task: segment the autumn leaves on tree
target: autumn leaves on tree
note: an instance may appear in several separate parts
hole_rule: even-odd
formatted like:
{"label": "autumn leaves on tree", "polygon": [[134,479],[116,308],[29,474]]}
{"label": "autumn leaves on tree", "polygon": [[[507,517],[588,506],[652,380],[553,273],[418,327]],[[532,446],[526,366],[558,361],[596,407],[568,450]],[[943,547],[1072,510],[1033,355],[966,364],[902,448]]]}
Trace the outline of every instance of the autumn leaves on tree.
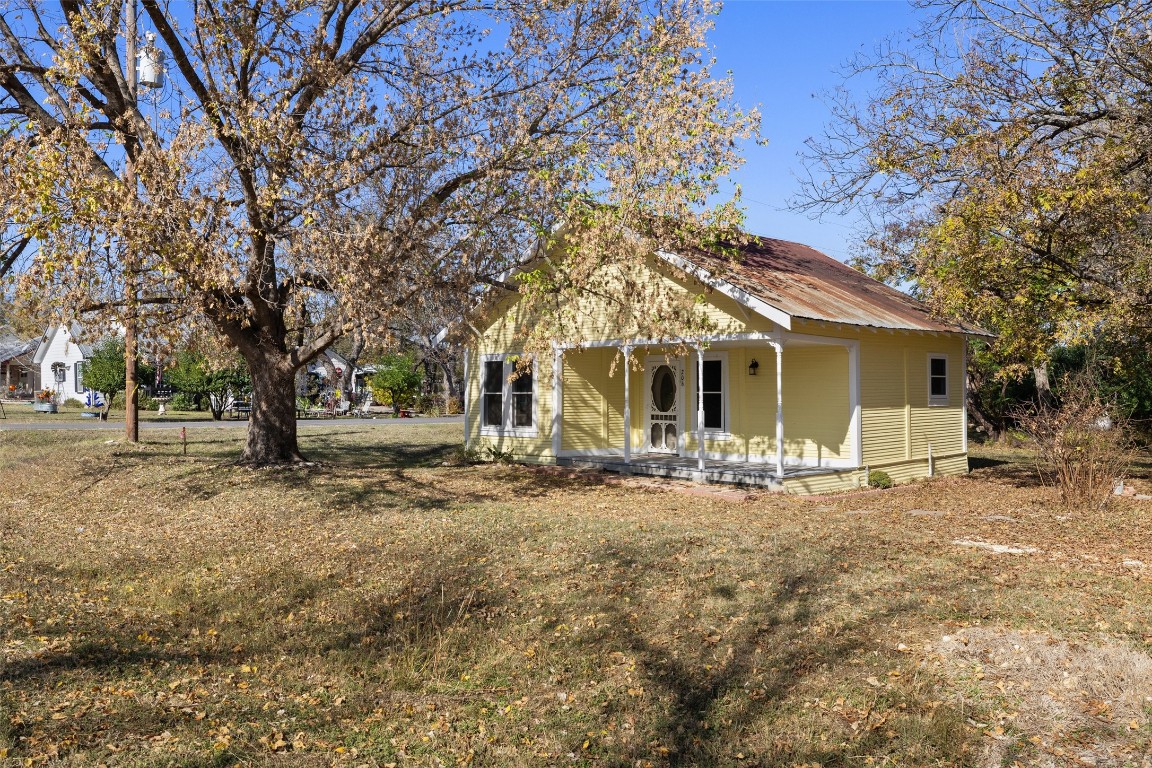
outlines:
{"label": "autumn leaves on tree", "polygon": [[[398,315],[469,305],[480,288],[516,268],[559,221],[580,220],[588,229],[550,280],[523,281],[527,300],[547,304],[548,294],[577,290],[604,264],[620,265],[620,275],[660,238],[704,238],[737,222],[733,205],[705,206],[737,159],[733,140],[755,131],[755,117],[732,106],[729,81],[711,78],[704,37],[716,8],[708,0],[475,3],[468,0],[165,3],[142,0],[141,30],[153,30],[170,63],[165,88],[132,104],[123,57],[123,4],[101,0],[48,3],[26,0],[0,14],[0,146],[4,168],[0,196],[12,248],[31,242],[12,262],[21,292],[63,312],[117,315],[123,310],[126,277],[133,278],[149,334],[175,334],[207,326],[240,352],[252,372],[254,406],[244,459],[258,464],[297,460],[294,384],[296,371],[349,331],[386,333]],[[674,300],[636,287],[626,293],[634,317],[651,317],[660,303]],[[127,157],[136,166],[136,187],[125,186],[120,171]],[[131,276],[124,272],[126,251],[135,254]]]}
{"label": "autumn leaves on tree", "polygon": [[1046,361],[1054,345],[1076,343],[1102,336],[1132,344],[1152,339],[1148,308],[1152,298],[1152,237],[1147,213],[1152,195],[1152,43],[1152,6],[1145,3],[1046,0],[1033,4],[946,0],[920,4],[927,17],[909,47],[890,49],[850,67],[852,77],[875,82],[872,99],[860,104],[846,95],[836,103],[835,121],[822,139],[811,143],[811,180],[798,204],[811,210],[850,208],[863,214],[870,235],[860,261],[877,276],[907,282],[939,311],[997,331],[992,353],[1000,376],[1014,377]]}

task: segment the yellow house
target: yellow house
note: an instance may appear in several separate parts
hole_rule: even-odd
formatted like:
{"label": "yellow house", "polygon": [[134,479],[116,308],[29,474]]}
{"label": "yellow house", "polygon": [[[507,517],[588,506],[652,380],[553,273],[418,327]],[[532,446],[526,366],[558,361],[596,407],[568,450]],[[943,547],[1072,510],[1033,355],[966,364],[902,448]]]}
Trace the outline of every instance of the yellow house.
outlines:
{"label": "yellow house", "polygon": [[[796,493],[813,493],[864,487],[870,470],[883,470],[897,483],[928,476],[967,473],[966,339],[988,332],[936,319],[922,303],[802,244],[756,237],[726,270],[709,254],[657,253],[652,258],[652,280],[670,280],[681,289],[699,294],[716,332],[683,345],[614,337],[611,328],[586,328],[581,346],[556,345],[552,361],[536,360],[530,370],[515,378],[510,376],[524,346],[520,330],[528,323],[516,295],[501,302],[466,355],[465,434],[468,447],[506,452],[521,461],[597,467],[625,473],[751,484]],[[640,369],[611,363],[620,351],[641,363]]]}

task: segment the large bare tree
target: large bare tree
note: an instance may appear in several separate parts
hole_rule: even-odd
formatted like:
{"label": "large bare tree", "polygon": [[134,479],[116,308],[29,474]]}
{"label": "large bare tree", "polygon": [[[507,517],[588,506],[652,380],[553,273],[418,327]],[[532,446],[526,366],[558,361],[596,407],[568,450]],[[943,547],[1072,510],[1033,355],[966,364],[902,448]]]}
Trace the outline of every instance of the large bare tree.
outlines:
{"label": "large bare tree", "polygon": [[[465,307],[480,289],[543,253],[533,246],[562,220],[581,223],[584,232],[549,278],[523,279],[516,287],[540,301],[582,288],[602,266],[637,260],[656,238],[694,237],[736,221],[733,206],[703,207],[737,159],[733,140],[754,130],[755,117],[732,107],[728,81],[712,79],[704,37],[716,8],[707,0],[362,0],[232,0],[177,2],[142,0],[141,30],[155,33],[155,44],[139,41],[148,60],[167,54],[167,84],[133,101],[124,61],[122,0],[13,0],[0,15],[1,203],[18,239],[28,238],[35,251],[19,275],[21,293],[63,313],[78,308],[96,314],[139,313],[153,333],[209,326],[242,354],[253,374],[253,411],[244,458],[254,464],[298,461],[293,384],[296,371],[353,328],[369,334],[422,305]],[[618,293],[633,317],[649,317],[661,298],[638,283]],[[137,183],[124,184],[123,163],[132,163]]]}

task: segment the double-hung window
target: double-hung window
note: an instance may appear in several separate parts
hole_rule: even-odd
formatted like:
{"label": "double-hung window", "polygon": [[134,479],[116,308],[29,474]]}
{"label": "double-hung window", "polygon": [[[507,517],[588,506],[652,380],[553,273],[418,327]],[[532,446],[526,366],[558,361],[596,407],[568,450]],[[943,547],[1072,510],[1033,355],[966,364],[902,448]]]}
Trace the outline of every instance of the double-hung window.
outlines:
{"label": "double-hung window", "polygon": [[727,433],[727,386],[726,355],[722,353],[714,353],[703,360],[703,375],[700,382],[700,392],[703,401],[704,427],[707,432]]}
{"label": "double-hung window", "polygon": [[511,355],[488,355],[482,359],[481,390],[481,425],[484,433],[501,433],[534,434],[536,430],[535,377],[532,363],[518,366],[519,357]]}
{"label": "double-hung window", "polygon": [[928,399],[929,405],[949,405],[948,379],[948,356],[932,354],[928,359]]}
{"label": "double-hung window", "polygon": [[74,375],[75,379],[74,384],[75,393],[82,394],[86,391],[83,382],[83,362],[78,362],[74,364]]}

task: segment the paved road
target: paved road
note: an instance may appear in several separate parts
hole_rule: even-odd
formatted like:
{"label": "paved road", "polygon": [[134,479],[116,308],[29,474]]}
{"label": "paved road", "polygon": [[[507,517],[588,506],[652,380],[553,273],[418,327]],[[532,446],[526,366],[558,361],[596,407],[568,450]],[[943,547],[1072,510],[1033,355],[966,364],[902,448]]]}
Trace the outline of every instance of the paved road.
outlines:
{"label": "paved road", "polygon": [[[397,419],[386,417],[370,419],[361,418],[311,419],[297,421],[299,428],[316,427],[386,426],[399,426],[454,423],[462,424],[463,420],[461,416],[428,417]],[[38,421],[24,422],[0,420],[0,431],[87,430],[105,430],[123,432],[124,426],[123,421],[101,422],[95,418],[72,421]],[[140,432],[145,433],[151,430],[188,428],[193,429],[216,428],[247,428],[246,420],[227,420],[221,421],[140,421]]]}

